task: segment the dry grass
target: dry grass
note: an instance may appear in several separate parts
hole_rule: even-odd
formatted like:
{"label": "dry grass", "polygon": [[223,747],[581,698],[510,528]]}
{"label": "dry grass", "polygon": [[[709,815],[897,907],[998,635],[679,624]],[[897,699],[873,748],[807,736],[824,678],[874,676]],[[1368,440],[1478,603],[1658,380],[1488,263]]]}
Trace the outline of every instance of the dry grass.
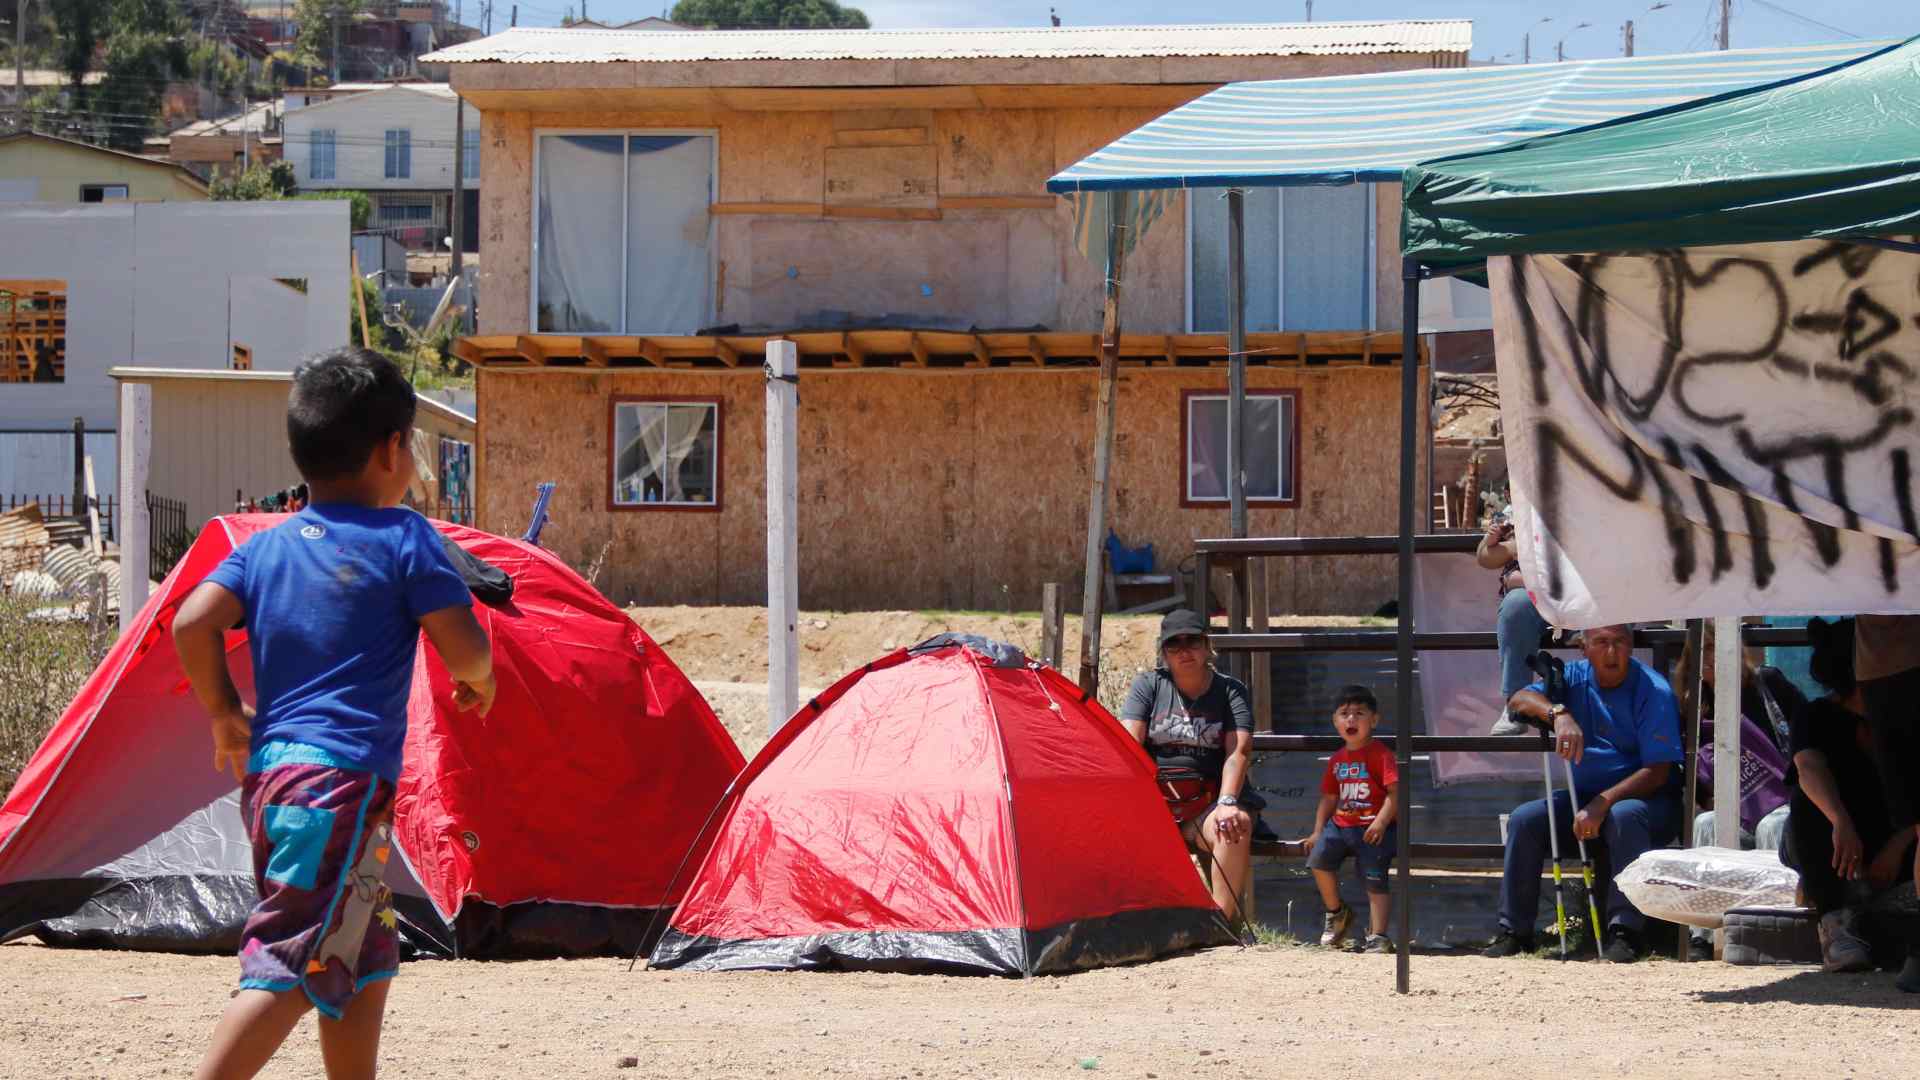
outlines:
{"label": "dry grass", "polygon": [[46,606],[44,602],[27,603],[0,595],[0,679],[0,792],[8,791],[43,738],[91,673],[111,636],[111,628],[101,634],[85,620],[56,622],[32,618],[31,613]]}

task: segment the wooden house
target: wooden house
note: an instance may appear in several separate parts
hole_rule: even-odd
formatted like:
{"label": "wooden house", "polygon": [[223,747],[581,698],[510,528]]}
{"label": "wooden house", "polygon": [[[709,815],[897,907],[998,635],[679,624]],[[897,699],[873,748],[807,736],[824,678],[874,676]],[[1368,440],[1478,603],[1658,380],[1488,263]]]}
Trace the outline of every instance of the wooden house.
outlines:
{"label": "wooden house", "polygon": [[[559,484],[544,541],[580,565],[606,553],[602,584],[619,601],[758,604],[765,600],[763,354],[769,339],[793,339],[800,352],[801,603],[815,608],[1036,608],[1042,583],[1078,580],[1085,539],[1103,268],[1085,255],[1088,223],[1043,187],[1049,176],[1127,131],[1224,83],[1465,65],[1471,31],[1465,21],[1035,30],[647,32],[518,29],[435,54],[457,92],[480,111],[485,263],[477,281],[478,334],[458,346],[478,368],[479,522],[494,531],[521,528],[538,482]],[[1383,533],[1393,528],[1398,387],[1398,187],[1362,185],[1260,191],[1249,197],[1249,491],[1256,535]],[[1219,191],[1178,193],[1129,259],[1112,503],[1114,529],[1128,546],[1153,545],[1159,569],[1176,570],[1196,537],[1225,534],[1225,218]],[[1270,602],[1277,611],[1370,611],[1393,592],[1387,564],[1290,560],[1273,567]]]}

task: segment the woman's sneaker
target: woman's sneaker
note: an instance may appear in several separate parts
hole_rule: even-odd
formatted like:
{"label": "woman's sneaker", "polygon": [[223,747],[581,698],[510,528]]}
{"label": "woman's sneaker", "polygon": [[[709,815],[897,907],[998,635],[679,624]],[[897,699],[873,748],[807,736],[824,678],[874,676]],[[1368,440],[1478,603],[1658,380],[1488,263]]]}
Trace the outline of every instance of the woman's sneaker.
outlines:
{"label": "woman's sneaker", "polygon": [[1853,931],[1853,911],[1843,908],[1828,913],[1820,918],[1818,932],[1823,958],[1823,970],[1830,973],[1845,973],[1870,971],[1875,967],[1870,946]]}
{"label": "woman's sneaker", "polygon": [[1330,948],[1337,947],[1348,931],[1353,921],[1353,910],[1343,903],[1337,911],[1325,913],[1323,920],[1323,932],[1320,939],[1320,946]]}
{"label": "woman's sneaker", "polygon": [[1368,954],[1393,954],[1395,950],[1394,945],[1390,938],[1383,934],[1373,934],[1369,933],[1366,937],[1359,951]]}

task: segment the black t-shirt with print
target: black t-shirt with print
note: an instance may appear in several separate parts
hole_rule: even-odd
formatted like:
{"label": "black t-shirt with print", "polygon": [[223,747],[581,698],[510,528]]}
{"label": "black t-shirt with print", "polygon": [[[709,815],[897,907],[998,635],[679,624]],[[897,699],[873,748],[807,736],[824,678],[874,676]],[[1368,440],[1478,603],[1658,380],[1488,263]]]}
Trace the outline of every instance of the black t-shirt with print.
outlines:
{"label": "black t-shirt with print", "polygon": [[1231,730],[1254,731],[1250,696],[1244,683],[1216,670],[1206,691],[1192,699],[1181,693],[1170,673],[1162,668],[1140,674],[1132,683],[1120,713],[1120,720],[1147,724],[1144,746],[1152,757],[1165,765],[1185,765],[1218,782],[1226,760],[1227,733]]}

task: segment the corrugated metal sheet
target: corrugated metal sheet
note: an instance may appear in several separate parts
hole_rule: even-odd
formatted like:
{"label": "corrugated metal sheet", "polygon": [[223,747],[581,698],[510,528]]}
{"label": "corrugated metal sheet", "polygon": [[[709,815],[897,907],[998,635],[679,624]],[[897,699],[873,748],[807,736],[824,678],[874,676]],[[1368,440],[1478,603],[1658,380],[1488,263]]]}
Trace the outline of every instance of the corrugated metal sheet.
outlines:
{"label": "corrugated metal sheet", "polygon": [[1398,181],[1407,166],[1438,157],[1480,150],[1806,74],[1882,49],[1890,42],[1855,41],[1836,44],[1513,66],[1437,69],[1370,75],[1235,83],[1219,88],[1131,132],[1053,177],[1047,187],[1058,194],[1099,190]]}
{"label": "corrugated metal sheet", "polygon": [[528,63],[997,59],[1124,58],[1206,56],[1352,55],[1385,53],[1468,52],[1471,46],[1470,20],[1411,20],[1407,21],[1042,28],[875,30],[658,31],[641,34],[623,31],[564,28],[516,28],[421,57],[425,63],[499,62]]}

